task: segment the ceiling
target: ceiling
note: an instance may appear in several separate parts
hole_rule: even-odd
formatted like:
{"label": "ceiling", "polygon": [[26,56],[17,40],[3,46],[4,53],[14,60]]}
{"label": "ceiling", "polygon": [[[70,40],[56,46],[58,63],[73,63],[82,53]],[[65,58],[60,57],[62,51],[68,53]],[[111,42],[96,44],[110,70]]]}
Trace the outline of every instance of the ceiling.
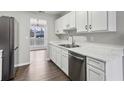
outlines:
{"label": "ceiling", "polygon": [[62,16],[70,11],[39,11],[39,13],[43,13],[53,15],[58,16]]}

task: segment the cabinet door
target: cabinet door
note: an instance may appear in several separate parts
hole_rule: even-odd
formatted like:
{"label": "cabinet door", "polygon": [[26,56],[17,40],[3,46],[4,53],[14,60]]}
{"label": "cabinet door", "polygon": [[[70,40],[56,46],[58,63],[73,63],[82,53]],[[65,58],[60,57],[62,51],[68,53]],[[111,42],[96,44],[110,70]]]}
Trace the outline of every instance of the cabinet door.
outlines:
{"label": "cabinet door", "polygon": [[51,48],[51,60],[54,61],[54,50],[52,45]]}
{"label": "cabinet door", "polygon": [[68,20],[69,24],[68,22],[70,28],[75,28],[75,12],[73,11],[74,12],[70,12],[68,15]]}
{"label": "cabinet door", "polygon": [[88,30],[87,25],[87,11],[77,11],[76,14],[76,24],[77,32],[81,32],[86,31]]}
{"label": "cabinet door", "polygon": [[108,11],[108,31],[112,31],[116,32],[116,11]]}
{"label": "cabinet door", "polygon": [[55,33],[58,34],[63,34],[64,32],[63,33],[63,28],[64,22],[63,21],[63,17],[60,18],[55,21]]}
{"label": "cabinet door", "polygon": [[48,49],[49,57],[52,61],[52,45],[50,43]]}
{"label": "cabinet door", "polygon": [[56,51],[54,46],[52,44],[51,47],[51,59],[55,64],[56,60]]}
{"label": "cabinet door", "polygon": [[66,54],[62,54],[61,67],[62,65],[61,69],[62,67],[63,72],[65,72],[67,76],[68,74],[68,55]]}
{"label": "cabinet door", "polygon": [[61,49],[59,48],[57,48],[57,57],[56,55],[57,59],[56,61],[58,62],[56,62],[58,67],[62,68],[61,67]]}
{"label": "cabinet door", "polygon": [[89,65],[87,65],[87,81],[104,81],[105,80],[104,73],[104,72]]}
{"label": "cabinet door", "polygon": [[55,45],[53,48],[53,52],[52,50],[53,54],[53,60],[56,65],[57,63],[57,51]]}
{"label": "cabinet door", "polygon": [[62,17],[63,19],[63,29],[68,29],[76,27],[75,26],[75,12],[74,11],[67,14]]}
{"label": "cabinet door", "polygon": [[0,56],[0,82],[2,79],[2,58]]}
{"label": "cabinet door", "polygon": [[55,33],[58,34],[59,34],[59,20],[58,18],[55,22]]}
{"label": "cabinet door", "polygon": [[107,11],[91,11],[93,12],[89,12],[89,31],[107,31]]}

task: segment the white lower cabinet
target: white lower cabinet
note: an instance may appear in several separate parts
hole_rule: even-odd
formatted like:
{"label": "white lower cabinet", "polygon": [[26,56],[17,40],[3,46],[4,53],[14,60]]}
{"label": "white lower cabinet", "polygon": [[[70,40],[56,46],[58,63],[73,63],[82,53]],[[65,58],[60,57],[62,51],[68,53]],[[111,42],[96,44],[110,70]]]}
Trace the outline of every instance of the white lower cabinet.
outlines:
{"label": "white lower cabinet", "polygon": [[56,46],[52,46],[52,52],[51,50],[52,54],[51,52],[51,58],[54,63],[57,64],[57,47]]}
{"label": "white lower cabinet", "polygon": [[68,50],[65,50],[51,44],[49,46],[49,53],[50,59],[63,71],[67,76],[68,74]]}
{"label": "white lower cabinet", "polygon": [[[104,81],[105,79],[105,69],[102,68],[105,68],[105,63],[101,61],[96,60],[91,58],[87,58],[87,81]],[[102,65],[104,66],[101,66]]]}
{"label": "white lower cabinet", "polygon": [[57,52],[55,53],[57,53],[56,60],[57,61],[56,64],[60,69],[61,67],[61,49],[59,48],[57,48]]}
{"label": "white lower cabinet", "polygon": [[87,81],[104,81],[105,80],[104,76],[104,72],[93,67],[89,65],[87,65]]}
{"label": "white lower cabinet", "polygon": [[[86,68],[87,68],[86,72],[87,70],[87,81],[104,81],[106,79],[105,75],[106,77],[105,66],[105,62],[89,57],[88,56],[86,61],[87,63]],[[67,76],[69,73],[69,62],[68,58],[69,58],[68,54],[68,50],[66,50],[64,49],[51,44],[49,44],[49,53],[50,59],[64,72]]]}

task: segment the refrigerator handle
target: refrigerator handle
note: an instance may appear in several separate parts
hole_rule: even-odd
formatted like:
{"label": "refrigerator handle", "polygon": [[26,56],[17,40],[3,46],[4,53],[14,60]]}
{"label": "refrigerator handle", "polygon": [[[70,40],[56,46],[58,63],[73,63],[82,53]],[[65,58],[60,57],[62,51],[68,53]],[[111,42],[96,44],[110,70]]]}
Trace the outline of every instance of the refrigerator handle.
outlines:
{"label": "refrigerator handle", "polygon": [[13,49],[16,50],[20,47],[16,47],[16,48]]}

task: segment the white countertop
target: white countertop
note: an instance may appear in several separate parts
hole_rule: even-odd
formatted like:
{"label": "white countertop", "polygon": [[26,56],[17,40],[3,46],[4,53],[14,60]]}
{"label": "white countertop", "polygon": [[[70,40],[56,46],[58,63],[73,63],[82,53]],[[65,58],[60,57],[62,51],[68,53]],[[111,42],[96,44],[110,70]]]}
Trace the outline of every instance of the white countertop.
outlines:
{"label": "white countertop", "polygon": [[62,42],[58,41],[54,41],[56,42],[50,42],[50,44],[52,44],[58,47],[69,50],[73,52],[75,52],[79,54],[94,58],[104,61],[107,61],[110,57],[114,56],[113,57],[117,56],[115,57],[119,56],[123,56],[123,49],[124,51],[123,46],[116,46],[104,44],[100,44],[92,43],[84,42],[83,44],[79,43],[81,44],[76,43],[81,47],[73,48],[66,48],[58,45],[61,44],[67,44],[70,42],[66,41],[60,41]]}
{"label": "white countertop", "polygon": [[106,66],[105,64],[106,74],[105,72],[106,76],[106,80],[109,81],[117,80],[121,81],[119,80],[124,80],[123,74],[124,72],[123,72],[124,52],[124,46],[118,46],[106,44],[91,43],[85,42],[81,43],[77,43],[79,46],[80,44],[80,47],[74,48],[66,48],[58,45],[61,44],[66,44],[70,42],[64,41],[57,41],[55,42],[50,42],[50,44],[52,44],[56,46],[57,47],[58,47],[69,50],[73,52],[75,52],[79,54],[83,55],[97,59],[98,59],[105,62]]}
{"label": "white countertop", "polygon": [[0,50],[0,57],[2,57],[2,51],[4,50]]}

